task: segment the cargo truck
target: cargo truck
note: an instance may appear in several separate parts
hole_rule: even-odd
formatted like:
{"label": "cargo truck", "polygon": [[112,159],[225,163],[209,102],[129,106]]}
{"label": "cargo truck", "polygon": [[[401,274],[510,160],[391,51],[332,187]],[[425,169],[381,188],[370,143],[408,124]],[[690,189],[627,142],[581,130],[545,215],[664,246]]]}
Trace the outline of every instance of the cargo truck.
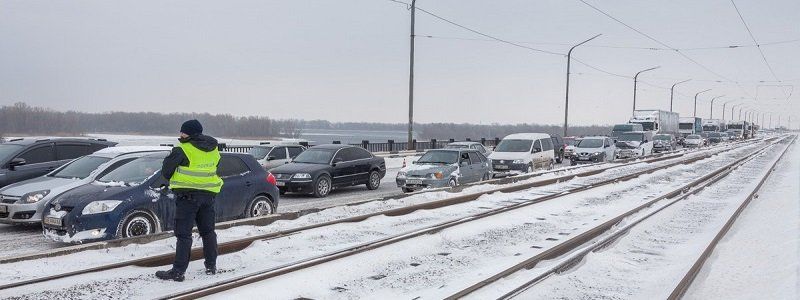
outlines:
{"label": "cargo truck", "polygon": [[703,122],[703,126],[702,131],[707,132],[724,132],[727,130],[727,126],[724,120],[716,119],[708,119]]}
{"label": "cargo truck", "polygon": [[679,132],[682,138],[684,138],[689,135],[702,133],[704,131],[703,122],[702,118],[696,117],[680,117],[679,128]]}
{"label": "cargo truck", "polygon": [[679,136],[679,115],[673,112],[658,110],[635,110],[633,116],[629,121],[629,123],[636,124],[641,124],[644,131],[650,131],[654,134],[671,134],[677,137]]}

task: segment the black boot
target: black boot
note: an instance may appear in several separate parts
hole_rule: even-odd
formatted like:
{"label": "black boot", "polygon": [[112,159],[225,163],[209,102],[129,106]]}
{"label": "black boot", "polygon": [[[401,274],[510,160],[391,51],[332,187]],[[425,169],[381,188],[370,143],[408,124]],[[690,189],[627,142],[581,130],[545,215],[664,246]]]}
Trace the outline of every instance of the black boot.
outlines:
{"label": "black boot", "polygon": [[174,269],[171,269],[167,271],[157,271],[155,275],[156,275],[157,278],[164,280],[173,280],[179,282],[180,282],[184,281],[185,277],[183,272],[180,272]]}
{"label": "black boot", "polygon": [[205,274],[208,275],[214,275],[218,272],[217,271],[216,267],[212,267],[214,266],[210,267],[206,267],[205,270]]}

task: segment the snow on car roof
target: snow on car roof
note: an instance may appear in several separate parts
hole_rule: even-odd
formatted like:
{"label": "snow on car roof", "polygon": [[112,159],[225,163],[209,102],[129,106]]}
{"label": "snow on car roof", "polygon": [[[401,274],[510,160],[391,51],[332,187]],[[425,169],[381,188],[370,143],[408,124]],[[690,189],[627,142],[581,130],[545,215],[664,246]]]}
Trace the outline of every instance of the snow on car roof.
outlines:
{"label": "snow on car roof", "polygon": [[172,149],[170,147],[156,146],[124,146],[122,147],[112,147],[104,148],[93,153],[92,155],[113,157],[125,154],[133,153],[138,152],[146,152],[165,151],[169,151]]}
{"label": "snow on car roof", "polygon": [[529,139],[533,140],[538,139],[549,139],[550,135],[549,134],[541,133],[517,133],[515,134],[511,134],[505,137],[504,139]]}

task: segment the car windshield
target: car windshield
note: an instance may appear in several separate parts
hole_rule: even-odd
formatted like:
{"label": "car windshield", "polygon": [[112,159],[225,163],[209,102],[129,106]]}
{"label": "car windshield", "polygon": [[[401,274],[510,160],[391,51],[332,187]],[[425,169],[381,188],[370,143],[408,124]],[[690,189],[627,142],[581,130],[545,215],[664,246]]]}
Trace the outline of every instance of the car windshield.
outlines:
{"label": "car windshield", "polygon": [[687,139],[701,139],[701,136],[697,135],[690,135],[685,138]]}
{"label": "car windshield", "polygon": [[513,140],[503,139],[498,145],[495,150],[495,152],[526,152],[530,151],[533,141],[531,140]]}
{"label": "car windshield", "polygon": [[601,139],[583,139],[578,143],[577,147],[582,148],[598,148],[603,146],[603,140]]}
{"label": "car windshield", "polygon": [[644,140],[644,134],[642,133],[622,133],[618,138],[619,141],[635,141],[640,142]]}
{"label": "car windshield", "polygon": [[140,184],[145,181],[161,169],[163,158],[161,157],[141,157],[121,166],[98,179],[99,182],[112,183],[120,182],[127,185],[135,185]]}
{"label": "car windshield", "polygon": [[260,160],[260,159],[264,159],[273,147],[261,147],[257,146],[252,148],[251,149],[248,153],[253,156],[257,159]]}
{"label": "car windshield", "polygon": [[711,132],[713,133],[709,133],[708,136],[711,137],[720,137],[721,135],[722,134],[715,132]]}
{"label": "car windshield", "polygon": [[111,158],[92,156],[85,156],[73,161],[61,169],[50,175],[51,177],[64,178],[74,178],[83,179],[89,176],[91,172],[98,168],[102,164],[111,160]]}
{"label": "car windshield", "polygon": [[311,148],[299,154],[293,161],[297,163],[323,164],[329,164],[336,150],[334,149],[317,149]]}
{"label": "car windshield", "polygon": [[458,152],[454,151],[428,151],[419,159],[415,162],[422,164],[453,164],[458,162]]}
{"label": "car windshield", "polygon": [[8,160],[10,157],[12,155],[22,147],[21,145],[11,144],[0,144],[0,162],[4,162]]}
{"label": "car windshield", "polygon": [[659,140],[670,141],[672,137],[669,135],[655,135],[654,138],[654,140]]}
{"label": "car windshield", "polygon": [[445,148],[452,149],[464,149],[468,148],[468,145],[454,144],[450,144],[445,147]]}
{"label": "car windshield", "polygon": [[578,140],[571,138],[565,138],[564,141],[565,144],[569,146],[572,146],[577,144]]}
{"label": "car windshield", "polygon": [[633,125],[629,124],[618,124],[620,125],[615,125],[612,130],[612,131],[623,132],[629,131],[633,131]]}
{"label": "car windshield", "polygon": [[690,130],[694,128],[694,124],[692,123],[679,123],[679,129]]}

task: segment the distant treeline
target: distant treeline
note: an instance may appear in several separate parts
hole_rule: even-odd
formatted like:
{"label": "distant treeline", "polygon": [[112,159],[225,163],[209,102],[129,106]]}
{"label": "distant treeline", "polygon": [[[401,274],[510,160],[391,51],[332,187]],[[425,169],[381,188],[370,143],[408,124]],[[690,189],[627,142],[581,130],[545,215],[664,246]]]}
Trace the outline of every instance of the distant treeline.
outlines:
{"label": "distant treeline", "polygon": [[[407,124],[399,123],[333,122],[321,120],[277,120],[262,116],[239,117],[226,114],[163,113],[145,112],[115,112],[93,113],[70,111],[62,112],[40,107],[34,107],[21,102],[8,106],[0,106],[0,133],[30,135],[78,135],[91,132],[166,135],[174,135],[183,121],[196,118],[202,122],[207,133],[215,136],[249,138],[288,137],[296,138],[301,136],[303,128],[312,129],[364,130],[401,131],[407,130]],[[528,132],[540,132],[558,134],[563,132],[562,127],[551,125],[523,124],[510,125],[494,124],[486,125],[443,123],[414,124],[414,130],[418,139],[422,140],[434,138],[441,139],[487,138],[502,137],[511,133]],[[570,128],[570,135],[591,135],[608,134],[609,126],[577,126]]]}

